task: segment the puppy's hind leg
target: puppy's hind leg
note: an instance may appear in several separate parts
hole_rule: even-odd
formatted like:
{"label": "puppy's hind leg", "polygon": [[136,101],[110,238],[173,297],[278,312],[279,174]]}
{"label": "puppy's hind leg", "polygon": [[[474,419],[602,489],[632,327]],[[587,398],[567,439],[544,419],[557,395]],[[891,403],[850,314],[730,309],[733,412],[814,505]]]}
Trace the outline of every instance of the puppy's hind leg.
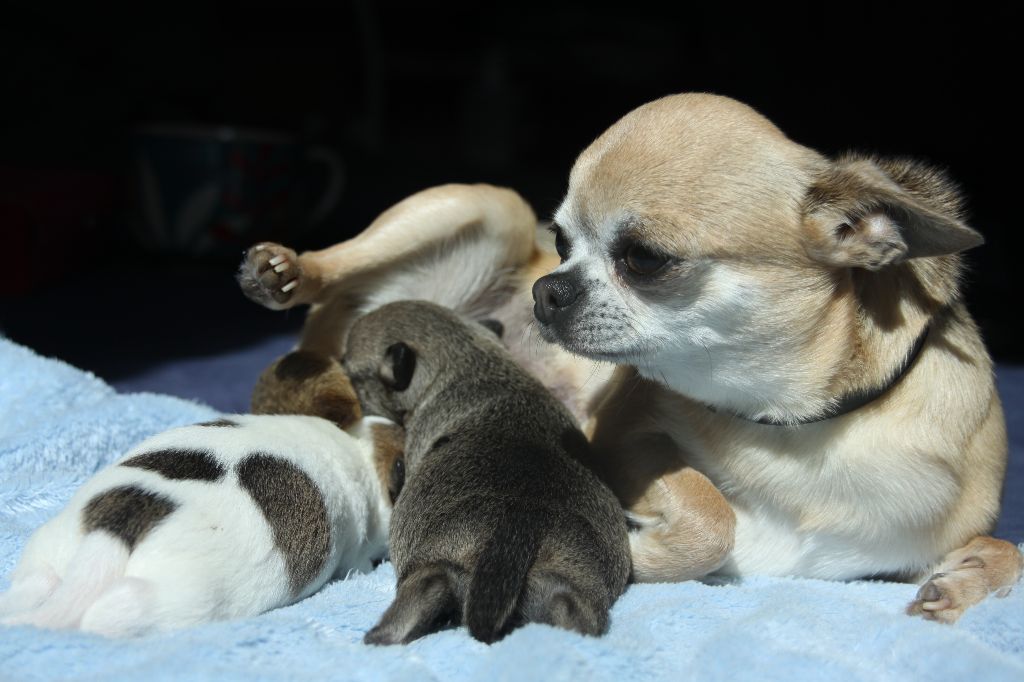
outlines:
{"label": "puppy's hind leg", "polygon": [[465,580],[460,569],[447,564],[435,563],[418,568],[398,582],[396,597],[377,625],[364,636],[364,643],[383,645],[407,643],[433,631],[442,619],[458,614],[460,598],[465,592]]}
{"label": "puppy's hind leg", "polygon": [[80,630],[110,637],[136,636],[147,633],[156,625],[158,618],[155,607],[154,585],[148,581],[132,577],[126,577],[115,582],[88,608],[81,618]]}
{"label": "puppy's hind leg", "polygon": [[25,572],[14,580],[9,590],[0,595],[0,620],[37,608],[55,591],[60,584],[60,578],[50,565],[41,564]]}
{"label": "puppy's hind leg", "polygon": [[69,569],[72,560],[81,546],[84,538],[77,515],[65,512],[53,518],[36,531],[28,540],[16,565],[10,576],[11,585],[8,591],[0,595],[0,619],[12,618],[41,606],[60,586]]}
{"label": "puppy's hind leg", "polygon": [[600,636],[608,630],[608,599],[601,596],[600,588],[595,585],[588,589],[575,584],[562,575],[551,571],[533,570],[529,575],[525,592],[519,608],[519,615],[524,621],[542,623],[591,636]]}
{"label": "puppy's hind leg", "polygon": [[17,614],[4,620],[5,625],[24,624],[47,628],[70,628],[77,627],[82,616],[99,596],[116,580],[123,576],[129,554],[127,546],[120,540],[101,531],[86,535],[69,566],[60,584],[37,608]]}
{"label": "puppy's hind leg", "polygon": [[907,608],[908,615],[919,615],[926,619],[947,623],[955,622],[966,610],[994,592],[997,596],[1006,596],[1021,577],[1024,559],[1016,546],[1008,542],[989,537],[976,537],[963,547],[948,554],[920,588],[915,599]]}

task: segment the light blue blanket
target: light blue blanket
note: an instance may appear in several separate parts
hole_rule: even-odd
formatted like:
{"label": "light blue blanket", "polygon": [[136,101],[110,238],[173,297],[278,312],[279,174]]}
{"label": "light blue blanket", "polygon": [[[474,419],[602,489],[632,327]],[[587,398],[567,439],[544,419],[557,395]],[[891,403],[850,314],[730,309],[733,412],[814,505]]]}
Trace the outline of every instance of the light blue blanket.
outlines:
{"label": "light blue blanket", "polygon": [[[439,632],[403,648],[370,648],[360,642],[365,631],[374,624],[393,596],[393,572],[387,563],[373,573],[336,582],[301,603],[247,620],[213,624],[171,634],[126,641],[109,641],[72,632],[41,631],[25,627],[0,630],[0,680],[159,680],[163,679],[270,680],[610,680],[863,680],[1024,680],[1024,588],[1005,599],[992,599],[972,610],[954,627],[904,617],[902,609],[915,593],[914,586],[884,583],[833,583],[810,580],[754,578],[727,585],[684,584],[632,586],[613,608],[611,633],[596,640],[538,625],[526,626],[492,647],[476,643],[461,628]],[[210,419],[212,409],[170,397],[147,394],[119,395],[95,377],[0,339],[0,575],[7,576],[31,531],[56,512],[83,480],[145,436],[170,427]]]}

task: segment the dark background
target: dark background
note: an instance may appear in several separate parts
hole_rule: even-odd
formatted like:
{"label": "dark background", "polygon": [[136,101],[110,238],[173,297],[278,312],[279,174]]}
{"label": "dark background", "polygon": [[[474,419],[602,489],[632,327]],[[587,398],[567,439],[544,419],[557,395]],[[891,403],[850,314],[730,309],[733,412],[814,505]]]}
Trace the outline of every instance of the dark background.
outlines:
{"label": "dark background", "polygon": [[1014,158],[1019,128],[1016,19],[1009,8],[938,2],[896,14],[889,3],[808,3],[784,9],[767,2],[753,10],[730,4],[555,2],[543,4],[337,2],[327,5],[238,6],[149,2],[113,15],[79,3],[60,9],[28,2],[4,4],[0,28],[3,110],[0,129],[0,227],[9,245],[0,297],[0,331],[20,342],[116,380],[174,358],[223,353],[267,335],[291,334],[301,322],[301,313],[273,314],[245,301],[230,278],[241,248],[204,255],[147,252],[133,239],[132,129],[153,122],[216,124],[283,131],[305,144],[330,146],[344,158],[348,178],[340,205],[327,220],[301,235],[276,235],[300,247],[320,247],[353,235],[389,205],[420,188],[449,181],[500,183],[519,189],[543,218],[557,206],[573,159],[593,138],[631,108],[665,94],[693,90],[731,95],[758,108],[796,140],[830,154],[850,149],[923,158],[948,169],[967,192],[972,223],[989,241],[970,255],[967,298],[996,357],[1003,361],[1024,360],[1016,332],[1019,287],[1013,279],[1022,237],[1011,210],[1020,192]]}

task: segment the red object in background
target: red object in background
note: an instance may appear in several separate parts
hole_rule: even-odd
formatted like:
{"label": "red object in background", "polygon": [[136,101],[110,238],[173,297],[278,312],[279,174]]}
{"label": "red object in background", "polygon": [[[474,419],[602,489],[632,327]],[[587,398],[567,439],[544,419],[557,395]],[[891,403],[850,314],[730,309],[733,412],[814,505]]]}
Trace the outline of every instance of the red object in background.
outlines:
{"label": "red object in background", "polygon": [[0,166],[0,230],[5,248],[4,266],[6,271],[0,297],[21,295],[47,284],[59,281],[96,264],[111,233],[110,227],[117,208],[117,182],[112,175],[69,169],[41,169]]}

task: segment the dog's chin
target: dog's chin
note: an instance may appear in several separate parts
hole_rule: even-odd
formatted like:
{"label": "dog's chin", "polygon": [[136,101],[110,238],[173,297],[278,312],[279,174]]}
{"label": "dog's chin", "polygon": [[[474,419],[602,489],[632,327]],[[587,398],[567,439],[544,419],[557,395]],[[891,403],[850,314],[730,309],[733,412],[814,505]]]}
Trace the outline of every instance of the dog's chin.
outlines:
{"label": "dog's chin", "polygon": [[616,364],[633,364],[644,356],[640,349],[630,348],[613,348],[589,338],[584,338],[577,334],[560,329],[556,325],[544,324],[538,321],[537,326],[543,339],[549,343],[558,345],[568,352],[591,360]]}

